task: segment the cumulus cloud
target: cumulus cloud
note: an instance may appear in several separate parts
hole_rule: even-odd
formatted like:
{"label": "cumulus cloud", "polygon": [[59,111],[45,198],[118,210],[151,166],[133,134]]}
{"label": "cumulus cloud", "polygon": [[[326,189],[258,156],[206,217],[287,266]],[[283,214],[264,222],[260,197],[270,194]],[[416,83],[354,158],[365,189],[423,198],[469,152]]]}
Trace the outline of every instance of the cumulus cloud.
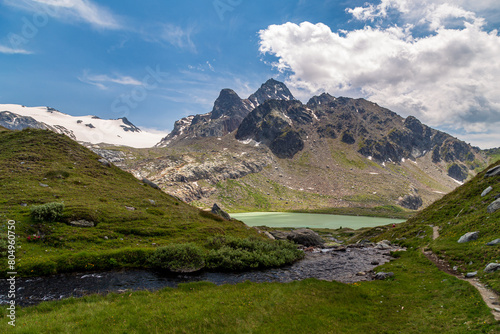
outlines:
{"label": "cumulus cloud", "polygon": [[76,20],[85,22],[96,28],[116,30],[123,28],[117,17],[107,9],[89,0],[5,0],[5,4],[15,7],[38,13],[43,13],[55,18],[71,22]]}
{"label": "cumulus cloud", "polygon": [[98,87],[101,89],[106,89],[108,88],[107,84],[111,83],[121,85],[131,85],[136,86],[143,85],[140,81],[133,78],[129,76],[117,75],[110,76],[105,74],[93,75],[88,72],[89,71],[84,71],[83,75],[78,78],[81,81]]}
{"label": "cumulus cloud", "polygon": [[[471,11],[436,0],[423,2],[417,16],[414,1],[404,0],[384,0],[378,5],[369,5],[348,10],[356,18],[368,23],[362,30],[332,32],[326,24],[304,22],[298,25],[293,23],[274,25],[260,31],[260,52],[278,57],[273,65],[288,75],[287,84],[303,93],[301,97],[327,91],[335,95],[365,97],[405,116],[414,115],[432,126],[453,129],[467,133],[497,133],[500,123],[500,38],[496,30],[486,31],[484,20]],[[399,24],[387,24],[391,16],[396,16]]]}

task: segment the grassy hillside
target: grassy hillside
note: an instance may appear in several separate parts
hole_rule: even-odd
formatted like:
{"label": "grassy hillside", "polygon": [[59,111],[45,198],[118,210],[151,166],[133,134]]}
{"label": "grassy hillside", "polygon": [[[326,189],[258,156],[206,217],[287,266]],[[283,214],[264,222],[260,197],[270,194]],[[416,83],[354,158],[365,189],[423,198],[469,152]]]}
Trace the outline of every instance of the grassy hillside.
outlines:
{"label": "grassy hillside", "polygon": [[[387,239],[394,240],[404,238],[400,242],[409,246],[416,247],[426,246],[439,256],[445,259],[453,266],[457,266],[459,271],[463,273],[478,271],[478,276],[496,290],[500,292],[500,271],[488,274],[483,271],[487,264],[500,260],[500,246],[486,246],[487,243],[500,237],[500,209],[491,214],[487,212],[487,207],[500,193],[500,176],[484,178],[486,171],[500,164],[500,162],[496,162],[477,175],[476,177],[434,203],[406,222],[375,237],[375,240]],[[466,243],[457,243],[458,239],[467,232],[479,231],[479,236],[477,240]],[[432,240],[432,230],[431,225],[439,227],[439,236],[436,240]],[[482,198],[481,193],[490,186],[494,189]],[[361,237],[366,238],[377,231],[373,230]]]}
{"label": "grassy hillside", "polygon": [[500,161],[500,148],[494,148],[490,149],[487,149],[483,151],[490,159],[491,162],[495,162]]}
{"label": "grassy hillside", "polygon": [[[192,242],[205,246],[208,237],[219,235],[238,237],[259,237],[256,231],[237,221],[227,221],[208,212],[203,212],[143,183],[128,173],[112,165],[107,166],[98,161],[100,157],[65,136],[42,130],[0,131],[0,228],[3,236],[0,251],[5,252],[7,245],[5,241],[8,220],[15,220],[17,237],[16,268],[21,275],[41,275],[64,271],[101,269],[123,266],[143,266],[147,256],[160,246]],[[29,215],[32,206],[51,202],[64,203],[63,216],[53,223],[36,221]],[[73,227],[67,224],[76,220],[93,221],[97,226],[91,228]],[[7,263],[3,262],[1,268],[3,273]]]}

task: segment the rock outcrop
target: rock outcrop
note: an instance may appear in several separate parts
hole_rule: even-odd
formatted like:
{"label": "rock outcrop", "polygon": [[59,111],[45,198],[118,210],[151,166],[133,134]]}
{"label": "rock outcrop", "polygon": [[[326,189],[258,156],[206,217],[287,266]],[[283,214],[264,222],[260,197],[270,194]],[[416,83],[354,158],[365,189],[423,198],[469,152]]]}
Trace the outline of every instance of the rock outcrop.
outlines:
{"label": "rock outcrop", "polygon": [[490,204],[487,208],[487,212],[489,213],[493,213],[500,209],[500,198]]}
{"label": "rock outcrop", "polygon": [[298,230],[294,230],[286,237],[290,240],[298,244],[300,244],[307,247],[316,246],[322,246],[324,243],[322,238],[315,232],[309,229],[296,229]]}
{"label": "rock outcrop", "polygon": [[212,213],[217,215],[221,217],[226,220],[231,220],[231,218],[229,214],[223,210],[215,203],[214,204],[211,210]]}
{"label": "rock outcrop", "polygon": [[418,210],[423,204],[422,198],[418,195],[417,194],[414,194],[410,195],[406,195],[400,200],[399,200],[398,204],[403,207],[412,210]]}
{"label": "rock outcrop", "polygon": [[465,234],[459,238],[458,243],[466,243],[475,240],[477,240],[479,236],[479,232],[477,231],[473,232],[469,232]]}

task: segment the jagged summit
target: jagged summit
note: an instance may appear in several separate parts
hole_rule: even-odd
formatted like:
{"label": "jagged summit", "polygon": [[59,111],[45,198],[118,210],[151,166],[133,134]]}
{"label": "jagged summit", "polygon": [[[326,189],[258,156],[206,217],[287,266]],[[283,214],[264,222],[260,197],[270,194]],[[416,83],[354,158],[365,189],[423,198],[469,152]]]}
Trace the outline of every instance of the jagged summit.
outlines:
{"label": "jagged summit", "polygon": [[269,79],[266,83],[262,84],[260,88],[247,99],[241,99],[236,92],[230,89],[222,89],[214,104],[212,111],[206,114],[189,116],[175,122],[173,131],[156,146],[162,147],[186,138],[207,137],[220,137],[236,130],[243,120],[252,110],[268,100],[281,100],[290,101],[295,99],[285,84],[273,79]]}
{"label": "jagged summit", "polygon": [[285,84],[274,79],[269,79],[266,83],[262,84],[260,88],[253,94],[248,98],[254,105],[256,107],[261,104],[268,100],[274,99],[277,100],[296,100]]}

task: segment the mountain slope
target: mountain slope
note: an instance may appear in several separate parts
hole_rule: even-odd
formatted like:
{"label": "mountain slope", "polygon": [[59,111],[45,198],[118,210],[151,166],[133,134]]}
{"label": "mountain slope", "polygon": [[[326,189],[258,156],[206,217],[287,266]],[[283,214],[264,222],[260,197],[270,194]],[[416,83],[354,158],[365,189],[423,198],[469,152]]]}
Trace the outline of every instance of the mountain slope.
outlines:
{"label": "mountain slope", "polygon": [[[311,98],[306,105],[290,97],[282,84],[270,79],[250,99],[259,104],[241,120],[245,113],[237,113],[240,107],[230,107],[245,105],[232,91],[222,90],[223,101],[217,100],[211,113],[179,121],[175,131],[158,148],[141,151],[127,150],[125,154],[106,150],[100,153],[115,157],[115,163],[140,178],[146,177],[154,180],[167,192],[196,205],[210,207],[215,201],[230,211],[270,211],[311,210],[346,207],[386,207],[391,211],[416,210],[431,203],[473,176],[486,165],[487,159],[480,150],[443,132],[428,127],[412,116],[404,118],[367,100],[332,96],[326,93]],[[226,133],[238,123],[241,124],[232,132]],[[275,94],[281,99],[268,99]],[[220,127],[229,123],[231,127]]]}
{"label": "mountain slope", "polygon": [[158,147],[163,147],[174,144],[184,139],[202,137],[221,137],[237,129],[249,112],[266,101],[271,99],[286,100],[294,100],[293,96],[286,86],[282,83],[271,78],[265,83],[253,94],[247,99],[241,99],[232,89],[223,89],[214,104],[212,111],[206,114],[201,115],[189,116],[175,122],[174,127],[171,133],[157,144]]}
{"label": "mountain slope", "polygon": [[[500,169],[500,162],[496,162],[488,167],[472,179],[423,210],[405,223],[399,225],[395,228],[373,238],[373,240],[397,240],[404,245],[412,247],[419,247],[426,246],[440,257],[446,259],[452,268],[456,266],[456,272],[464,274],[477,271],[477,275],[499,293],[500,290],[500,270],[489,273],[484,270],[489,263],[498,262],[500,255],[500,244],[494,245],[486,245],[494,240],[500,239],[500,210],[491,211],[491,204],[500,198],[500,174],[488,177],[486,173],[494,168]],[[478,239],[464,243],[458,243],[459,238],[469,232],[479,231]],[[438,227],[439,237],[433,241],[432,226]],[[370,238],[370,234],[380,234],[374,230],[368,233],[360,238]],[[489,192],[485,191],[491,187]]]}
{"label": "mountain slope", "polygon": [[161,139],[162,135],[144,132],[133,124],[125,117],[114,120],[103,120],[96,116],[72,116],[68,115],[49,107],[27,107],[19,105],[9,104],[0,104],[0,125],[12,130],[20,130],[26,128],[48,129],[57,133],[64,134],[76,141],[94,144],[104,143],[118,145],[122,145],[134,147],[152,147]]}
{"label": "mountain slope", "polygon": [[[138,180],[130,174],[104,161],[99,161],[99,156],[65,136],[44,130],[27,129],[22,131],[0,131],[0,215],[4,221],[16,220],[17,245],[23,249],[17,252],[17,271],[26,276],[32,269],[37,276],[62,271],[86,270],[128,265],[144,265],[145,257],[160,246],[172,243],[205,242],[208,237],[215,235],[228,235],[243,237],[257,234],[254,229],[250,230],[240,222],[224,220],[209,213],[201,211]],[[29,215],[31,206],[51,202],[65,203],[62,219],[52,223],[34,221]],[[93,223],[96,227],[86,228],[70,226],[73,222],[82,220]],[[27,242],[27,236],[42,236],[39,242]],[[6,233],[6,224],[2,224],[1,233]],[[1,266],[4,273],[6,263],[2,261]]]}

